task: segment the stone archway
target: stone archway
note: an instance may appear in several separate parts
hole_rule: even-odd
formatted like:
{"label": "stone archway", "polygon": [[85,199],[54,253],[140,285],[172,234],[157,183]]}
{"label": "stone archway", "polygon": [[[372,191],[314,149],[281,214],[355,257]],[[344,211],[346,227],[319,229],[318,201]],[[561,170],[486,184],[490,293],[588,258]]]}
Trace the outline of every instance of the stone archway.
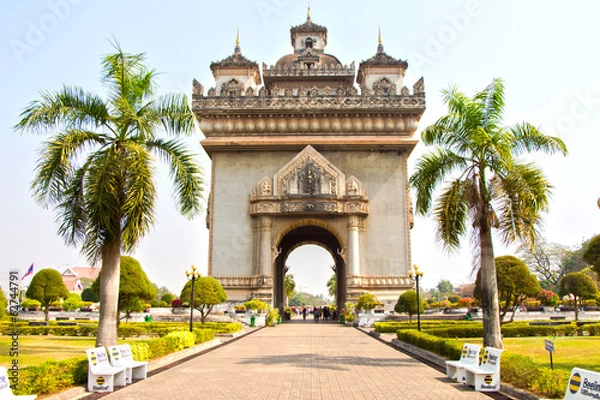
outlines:
{"label": "stone archway", "polygon": [[347,298],[346,277],[346,262],[342,255],[343,244],[333,232],[336,232],[332,227],[317,220],[304,220],[295,224],[291,224],[281,236],[278,242],[278,255],[274,262],[273,269],[273,305],[282,311],[284,304],[284,295],[283,291],[286,263],[289,256],[296,248],[306,244],[312,244],[320,246],[329,252],[334,261],[334,268],[337,280],[336,301],[337,308],[341,308],[345,303]]}
{"label": "stone archway", "polygon": [[278,289],[286,257],[294,246],[304,242],[313,242],[329,249],[337,263],[339,296],[352,301],[365,292],[374,293],[391,311],[400,293],[414,286],[407,274],[411,263],[410,232],[413,222],[411,200],[408,191],[408,157],[419,140],[414,136],[425,107],[425,88],[423,79],[418,80],[411,89],[405,86],[404,77],[408,64],[385,53],[381,41],[374,56],[360,63],[357,70],[354,63],[344,65],[335,57],[326,53],[327,29],[308,20],[290,30],[294,53],[285,55],[273,66],[260,65],[243,56],[238,42],[232,55],[210,66],[215,82],[205,96],[203,85],[193,82],[192,106],[206,139],[201,144],[211,158],[211,186],[206,223],[209,230],[208,274],[218,278],[233,304],[257,297],[278,307],[283,298]]}

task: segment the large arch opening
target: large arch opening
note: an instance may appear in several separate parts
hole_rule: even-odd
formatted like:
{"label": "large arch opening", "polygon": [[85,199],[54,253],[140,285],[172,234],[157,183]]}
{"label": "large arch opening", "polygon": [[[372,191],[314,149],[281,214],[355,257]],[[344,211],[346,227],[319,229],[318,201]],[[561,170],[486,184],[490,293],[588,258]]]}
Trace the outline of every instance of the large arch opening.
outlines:
{"label": "large arch opening", "polygon": [[333,265],[323,265],[322,268],[326,268],[330,273],[330,266],[335,271],[337,282],[335,300],[338,308],[342,308],[346,300],[346,264],[340,254],[342,247],[337,237],[327,229],[322,226],[318,226],[315,224],[310,224],[293,228],[282,236],[277,247],[281,251],[280,256],[276,258],[274,269],[274,294],[274,305],[283,312],[285,299],[284,292],[284,279],[286,272],[286,267],[289,256],[296,249],[304,245],[311,244],[319,246],[325,249],[331,256],[333,260]]}
{"label": "large arch opening", "polygon": [[[327,284],[334,273],[331,267],[335,265],[334,257],[327,250],[319,244],[307,243],[299,246],[292,250],[285,263],[286,267],[286,276],[292,275],[296,284],[295,293],[305,293],[309,295],[316,296],[323,295],[328,304],[335,301],[335,293],[330,295]],[[290,303],[294,298],[289,298],[286,305],[297,305]],[[310,305],[320,305],[320,303],[306,303]]]}

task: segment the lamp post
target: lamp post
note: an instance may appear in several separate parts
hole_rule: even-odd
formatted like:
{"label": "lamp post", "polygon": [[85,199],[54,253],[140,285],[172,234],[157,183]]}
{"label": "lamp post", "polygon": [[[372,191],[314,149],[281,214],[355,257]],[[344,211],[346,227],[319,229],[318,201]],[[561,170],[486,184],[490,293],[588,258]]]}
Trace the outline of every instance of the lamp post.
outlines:
{"label": "lamp post", "polygon": [[420,311],[421,305],[420,300],[419,279],[423,276],[423,272],[421,271],[417,265],[414,265],[412,269],[408,272],[409,277],[415,276],[416,288],[417,310],[417,319],[418,331],[421,331],[420,315]]}
{"label": "lamp post", "polygon": [[189,329],[191,333],[193,330],[193,321],[194,299],[194,292],[195,280],[201,276],[200,272],[198,271],[194,265],[192,265],[190,270],[186,270],[186,275],[189,281],[190,279],[191,281],[191,290],[190,313],[190,327]]}

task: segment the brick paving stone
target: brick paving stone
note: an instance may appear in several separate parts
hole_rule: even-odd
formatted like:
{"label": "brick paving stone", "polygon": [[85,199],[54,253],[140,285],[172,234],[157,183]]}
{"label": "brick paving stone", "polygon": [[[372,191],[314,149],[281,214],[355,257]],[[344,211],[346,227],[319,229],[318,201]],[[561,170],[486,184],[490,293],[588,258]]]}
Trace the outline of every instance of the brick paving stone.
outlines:
{"label": "brick paving stone", "polygon": [[336,400],[441,399],[445,400],[472,399],[490,400],[487,396],[446,378],[444,374],[354,329],[337,324],[295,321],[281,324],[274,328],[265,328],[253,334],[110,394],[101,398],[109,400],[195,399],[226,400],[263,400],[267,399],[288,400]]}

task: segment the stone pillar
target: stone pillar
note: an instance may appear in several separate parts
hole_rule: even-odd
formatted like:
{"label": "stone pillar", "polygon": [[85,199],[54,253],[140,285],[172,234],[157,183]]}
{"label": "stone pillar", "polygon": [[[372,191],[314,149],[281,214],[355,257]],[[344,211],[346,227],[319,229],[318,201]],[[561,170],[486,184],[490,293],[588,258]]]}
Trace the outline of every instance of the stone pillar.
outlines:
{"label": "stone pillar", "polygon": [[272,275],[271,266],[272,257],[271,244],[271,229],[272,221],[270,216],[260,216],[258,220],[259,246],[258,269],[258,275]]}
{"label": "stone pillar", "polygon": [[356,215],[350,215],[348,219],[348,252],[347,256],[348,264],[348,275],[360,275],[360,243],[359,239],[360,225],[360,217]]}

